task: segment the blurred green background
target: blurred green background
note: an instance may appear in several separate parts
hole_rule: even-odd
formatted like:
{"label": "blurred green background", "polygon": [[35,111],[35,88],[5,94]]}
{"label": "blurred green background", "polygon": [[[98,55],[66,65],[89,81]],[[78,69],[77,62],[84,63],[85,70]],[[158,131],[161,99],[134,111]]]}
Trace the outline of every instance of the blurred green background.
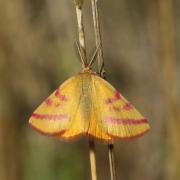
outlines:
{"label": "blurred green background", "polygon": [[[81,67],[74,49],[74,42],[77,38],[77,27],[75,11],[73,0],[5,0],[0,0],[0,180],[90,180],[90,173],[88,147],[88,141],[85,137],[72,143],[62,142],[57,139],[43,136],[32,130],[28,125],[28,118],[36,107],[56,88],[67,78],[79,72]],[[119,141],[115,143],[115,150],[118,180],[180,180],[180,144],[178,139],[180,139],[179,98],[180,83],[179,79],[180,71],[179,57],[180,35],[180,0],[153,0],[149,1],[143,0],[116,0],[110,1],[100,0],[99,4],[106,73],[107,79],[148,118],[151,125],[151,131],[144,136],[132,141]],[[110,180],[107,152],[107,146],[97,141],[96,145],[97,153],[97,167],[99,180]],[[85,1],[84,7],[85,27],[88,51],[89,55],[94,47],[94,32],[92,28],[92,21],[90,1]]]}

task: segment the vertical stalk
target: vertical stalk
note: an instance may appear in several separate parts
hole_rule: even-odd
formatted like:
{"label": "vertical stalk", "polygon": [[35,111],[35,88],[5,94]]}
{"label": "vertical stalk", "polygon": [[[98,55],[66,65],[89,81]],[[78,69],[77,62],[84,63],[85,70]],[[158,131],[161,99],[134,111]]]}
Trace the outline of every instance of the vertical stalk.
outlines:
{"label": "vertical stalk", "polygon": [[[78,27],[79,43],[81,47],[83,55],[83,58],[85,62],[83,63],[87,64],[86,47],[85,40],[85,36],[83,20],[83,14],[82,10],[83,4],[83,0],[74,0],[75,4],[77,19]],[[96,162],[95,149],[95,145],[94,140],[89,140],[89,154],[90,158],[91,174],[92,180],[97,180]]]}
{"label": "vertical stalk", "polygon": [[83,20],[83,13],[82,8],[83,4],[83,0],[74,0],[75,4],[77,19],[78,29],[79,43],[82,50],[83,56],[83,58],[85,62],[86,65],[87,63],[86,50],[85,35]]}
{"label": "vertical stalk", "polygon": [[113,144],[109,144],[108,147],[109,161],[110,166],[110,170],[111,180],[116,180],[117,179],[116,174],[115,162],[114,151],[114,145]]}
{"label": "vertical stalk", "polygon": [[[99,73],[101,76],[101,77],[105,78],[104,60],[103,53],[102,45],[102,41],[100,27],[99,19],[98,4],[98,0],[91,0],[92,8],[93,17],[94,27],[95,37],[96,45],[97,49],[99,45],[100,47],[100,49],[98,55],[98,67]],[[113,144],[109,144],[108,147],[109,160],[110,170],[111,180],[115,180],[117,179],[116,176],[115,159],[114,156],[114,146]]]}
{"label": "vertical stalk", "polygon": [[97,3],[98,5],[98,0],[91,0],[92,7],[93,19],[94,26],[95,38],[96,45],[97,49],[100,45],[100,47],[98,55],[98,70],[101,76],[104,77],[105,70],[104,67],[104,59],[103,54],[102,41],[100,29],[99,16],[98,7]]}
{"label": "vertical stalk", "polygon": [[94,140],[89,140],[89,150],[90,160],[91,170],[91,174],[92,180],[97,180],[96,164],[96,162],[95,149],[95,145]]}

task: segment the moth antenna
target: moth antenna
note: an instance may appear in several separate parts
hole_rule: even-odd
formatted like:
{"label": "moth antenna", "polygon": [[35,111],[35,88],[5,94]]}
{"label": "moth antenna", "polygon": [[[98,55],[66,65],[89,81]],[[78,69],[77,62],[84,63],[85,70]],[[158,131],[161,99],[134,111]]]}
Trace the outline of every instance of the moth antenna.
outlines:
{"label": "moth antenna", "polygon": [[82,67],[85,68],[86,66],[84,58],[82,51],[82,49],[78,42],[79,41],[75,41],[75,44],[77,48],[78,54],[82,63]]}
{"label": "moth antenna", "polygon": [[92,65],[95,61],[97,57],[99,51],[101,47],[100,43],[94,52],[92,56],[88,65],[90,68]]}

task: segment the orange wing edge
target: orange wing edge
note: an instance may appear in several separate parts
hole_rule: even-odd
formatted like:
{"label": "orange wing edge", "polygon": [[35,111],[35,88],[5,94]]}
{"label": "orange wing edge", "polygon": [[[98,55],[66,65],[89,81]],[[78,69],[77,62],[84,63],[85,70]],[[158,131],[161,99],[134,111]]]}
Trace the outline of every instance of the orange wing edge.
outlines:
{"label": "orange wing edge", "polygon": [[30,127],[40,133],[46,136],[58,136],[63,134],[66,130],[62,130],[57,132],[51,132],[53,133],[47,132],[46,132],[40,129],[35,126],[30,122],[29,123]]}
{"label": "orange wing edge", "polygon": [[148,121],[145,117],[144,121],[145,119],[147,121],[146,124],[148,124],[148,127],[140,132],[141,133],[134,134],[136,135],[126,136],[121,137],[123,136],[116,136],[109,133],[106,133],[115,140],[121,139],[124,140],[130,140],[140,137],[149,132],[151,128]]}

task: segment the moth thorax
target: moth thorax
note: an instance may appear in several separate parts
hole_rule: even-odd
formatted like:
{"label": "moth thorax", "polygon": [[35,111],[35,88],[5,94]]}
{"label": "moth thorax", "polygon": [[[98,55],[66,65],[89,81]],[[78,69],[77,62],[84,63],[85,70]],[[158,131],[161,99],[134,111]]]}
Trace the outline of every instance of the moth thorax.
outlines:
{"label": "moth thorax", "polygon": [[83,72],[91,72],[92,71],[90,66],[86,65],[88,66],[86,66],[83,68]]}

